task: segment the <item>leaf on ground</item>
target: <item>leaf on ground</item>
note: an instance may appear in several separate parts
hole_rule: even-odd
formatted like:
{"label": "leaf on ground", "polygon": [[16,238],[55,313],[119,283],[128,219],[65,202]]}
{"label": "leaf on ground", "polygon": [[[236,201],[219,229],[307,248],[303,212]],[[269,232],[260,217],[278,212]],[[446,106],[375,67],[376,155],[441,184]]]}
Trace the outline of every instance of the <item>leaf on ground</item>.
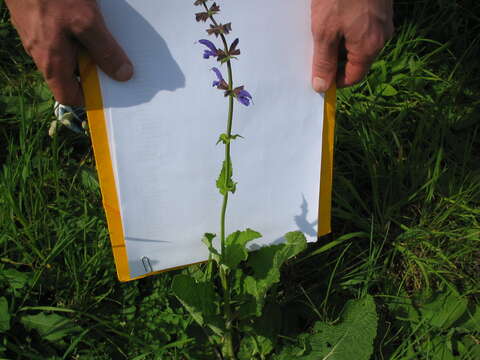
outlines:
{"label": "leaf on ground", "polygon": [[36,315],[27,315],[22,317],[20,321],[28,330],[36,330],[43,339],[53,342],[56,342],[62,339],[66,336],[83,331],[79,326],[75,324],[73,320],[54,313],[52,314],[47,314],[42,312]]}
{"label": "leaf on ground", "polygon": [[10,316],[7,299],[5,297],[1,297],[0,300],[0,333],[8,331],[10,328]]}
{"label": "leaf on ground", "polygon": [[175,295],[184,306],[196,322],[202,326],[208,326],[219,335],[221,332],[221,318],[218,314],[218,306],[219,300],[214,288],[212,282],[200,282],[187,275],[180,274],[174,277],[172,285],[172,289]]}
{"label": "leaf on ground", "polygon": [[231,269],[235,269],[239,263],[246,260],[248,256],[248,251],[246,248],[246,246],[249,242],[259,238],[263,235],[255,231],[250,229],[246,229],[245,231],[237,231],[233,233],[228,236],[225,242],[225,252],[222,261],[224,265]]}

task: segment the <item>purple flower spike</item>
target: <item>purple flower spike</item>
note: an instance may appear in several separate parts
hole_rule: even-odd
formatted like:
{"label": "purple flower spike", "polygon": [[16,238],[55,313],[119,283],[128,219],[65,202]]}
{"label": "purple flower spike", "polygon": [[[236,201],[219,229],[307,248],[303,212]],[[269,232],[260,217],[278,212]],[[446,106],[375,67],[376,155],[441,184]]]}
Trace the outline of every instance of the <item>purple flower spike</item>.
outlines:
{"label": "purple flower spike", "polygon": [[204,51],[203,57],[204,59],[208,59],[212,56],[213,57],[217,57],[218,55],[218,50],[215,46],[211,41],[204,39],[202,39],[198,42],[205,46],[209,48],[205,50]]}
{"label": "purple flower spike", "polygon": [[252,99],[252,98],[251,94],[247,91],[246,90],[242,90],[238,92],[237,97],[238,101],[242,104],[246,106],[249,106]]}

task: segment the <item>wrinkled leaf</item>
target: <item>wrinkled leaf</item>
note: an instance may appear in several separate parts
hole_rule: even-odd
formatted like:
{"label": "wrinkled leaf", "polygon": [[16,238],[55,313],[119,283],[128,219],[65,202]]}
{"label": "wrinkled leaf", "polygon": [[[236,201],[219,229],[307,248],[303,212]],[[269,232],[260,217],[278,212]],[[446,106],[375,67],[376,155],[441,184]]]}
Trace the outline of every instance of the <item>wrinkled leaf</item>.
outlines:
{"label": "wrinkled leaf", "polygon": [[369,360],[373,352],[373,343],[376,336],[378,320],[374,300],[370,295],[362,299],[348,301],[344,309],[341,322],[335,325],[332,325],[321,322],[317,322],[314,327],[314,332],[302,338],[306,342],[306,346],[300,347],[299,346],[286,348],[276,359],[287,359],[286,355],[295,352],[303,355],[294,357],[299,360]]}
{"label": "wrinkled leaf", "polygon": [[327,357],[332,360],[368,360],[373,352],[373,342],[376,336],[378,318],[377,317],[375,303],[371,295],[362,299],[347,302],[342,317],[342,322],[336,325],[330,325],[319,321],[314,327],[315,335],[311,338],[312,350],[324,358]]}

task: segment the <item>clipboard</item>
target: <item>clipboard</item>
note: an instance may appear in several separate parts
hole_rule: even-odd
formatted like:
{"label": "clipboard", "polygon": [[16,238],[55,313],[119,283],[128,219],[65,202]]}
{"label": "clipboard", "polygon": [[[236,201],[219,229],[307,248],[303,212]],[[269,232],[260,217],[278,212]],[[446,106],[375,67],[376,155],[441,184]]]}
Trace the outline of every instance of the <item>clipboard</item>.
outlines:
{"label": "clipboard", "polygon": [[[80,59],[80,71],[82,84],[84,91],[87,114],[101,190],[116,267],[118,279],[123,282],[138,279],[187,266],[192,264],[184,264],[155,271],[148,271],[141,275],[133,275],[130,268],[127,247],[124,230],[125,225],[122,218],[121,203],[119,198],[118,179],[115,178],[114,159],[111,152],[112,147],[109,138],[109,133],[103,97],[100,73],[96,66],[84,53]],[[320,237],[331,232],[331,209],[334,141],[336,90],[333,86],[325,95],[323,115],[323,124],[321,158],[319,199],[317,235]],[[201,59],[195,59],[194,61],[201,63]],[[203,67],[209,67],[205,63]],[[192,5],[192,15],[194,10]]]}

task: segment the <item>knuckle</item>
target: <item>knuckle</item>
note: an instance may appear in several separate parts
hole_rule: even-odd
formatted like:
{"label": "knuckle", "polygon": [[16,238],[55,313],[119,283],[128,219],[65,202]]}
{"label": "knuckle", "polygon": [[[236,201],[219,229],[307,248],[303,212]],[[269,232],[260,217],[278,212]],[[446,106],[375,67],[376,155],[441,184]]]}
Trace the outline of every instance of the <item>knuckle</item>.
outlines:
{"label": "knuckle", "polygon": [[337,33],[326,27],[322,26],[323,27],[317,27],[312,29],[313,39],[317,42],[330,44],[335,42],[337,39]]}
{"label": "knuckle", "polygon": [[42,52],[35,54],[34,58],[37,65],[39,69],[42,73],[46,81],[55,81],[58,77],[59,72],[61,71],[61,67],[59,61],[60,59],[57,54],[58,52],[53,49],[49,49],[48,51]]}
{"label": "knuckle", "polygon": [[313,60],[313,68],[318,71],[329,71],[335,68],[335,63],[331,60],[319,56],[315,56]]}
{"label": "knuckle", "polygon": [[94,8],[90,7],[86,7],[80,11],[71,19],[70,24],[70,28],[73,33],[80,36],[86,34],[90,33],[95,26],[98,22],[100,18],[98,11]]}
{"label": "knuckle", "polygon": [[116,57],[117,59],[117,54],[116,50],[113,46],[112,44],[105,44],[105,46],[99,54],[97,55],[98,57],[97,61],[104,63],[102,64],[106,64],[113,65],[115,62]]}
{"label": "knuckle", "polygon": [[24,48],[26,52],[30,55],[34,53],[34,49],[37,47],[38,43],[38,41],[34,39],[27,39],[23,40],[22,38],[22,43]]}
{"label": "knuckle", "polygon": [[367,54],[370,56],[375,56],[383,47],[386,41],[386,34],[385,34],[381,31],[374,31],[369,34],[369,35],[365,40],[364,46]]}

